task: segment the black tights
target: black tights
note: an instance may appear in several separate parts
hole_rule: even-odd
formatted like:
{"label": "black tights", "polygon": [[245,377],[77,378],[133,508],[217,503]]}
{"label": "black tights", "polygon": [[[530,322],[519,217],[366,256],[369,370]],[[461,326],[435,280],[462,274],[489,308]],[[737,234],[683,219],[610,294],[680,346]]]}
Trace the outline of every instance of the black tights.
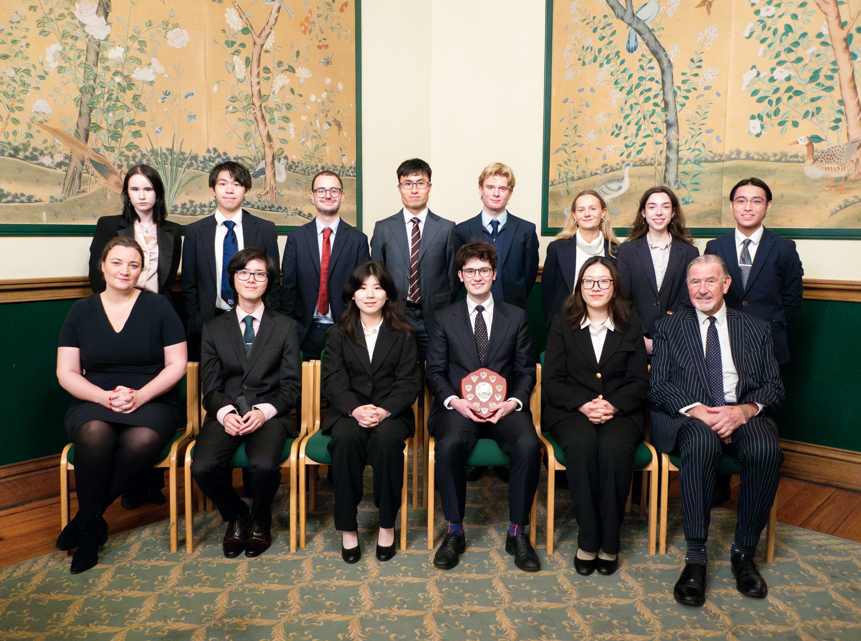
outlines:
{"label": "black tights", "polygon": [[140,481],[141,477],[157,462],[157,458],[164,444],[159,435],[148,427],[133,427],[94,420],[79,426],[75,433],[75,451],[74,458],[75,476],[81,522],[86,523],[99,515],[130,486]]}

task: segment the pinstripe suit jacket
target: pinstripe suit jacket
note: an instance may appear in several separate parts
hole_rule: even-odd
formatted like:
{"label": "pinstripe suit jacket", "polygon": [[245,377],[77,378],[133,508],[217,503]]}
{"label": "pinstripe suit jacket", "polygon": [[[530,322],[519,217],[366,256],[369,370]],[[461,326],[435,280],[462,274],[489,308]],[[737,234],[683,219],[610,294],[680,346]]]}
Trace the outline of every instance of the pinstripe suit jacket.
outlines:
{"label": "pinstripe suit jacket", "polygon": [[[703,346],[695,309],[685,308],[658,322],[656,326],[650,381],[652,412],[651,442],[660,453],[674,450],[678,429],[690,418],[679,413],[680,409],[696,403],[710,405],[710,398]],[[770,329],[767,323],[750,315],[727,308],[727,317],[732,358],[739,377],[736,392],[738,403],[756,402],[774,409],[779,404],[785,393],[773,351]]]}

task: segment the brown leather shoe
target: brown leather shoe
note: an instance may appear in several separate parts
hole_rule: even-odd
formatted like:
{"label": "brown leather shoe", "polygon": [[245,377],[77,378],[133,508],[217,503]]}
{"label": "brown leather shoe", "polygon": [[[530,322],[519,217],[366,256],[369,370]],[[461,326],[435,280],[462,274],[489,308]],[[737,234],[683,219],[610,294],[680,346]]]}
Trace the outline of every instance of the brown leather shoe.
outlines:
{"label": "brown leather shoe", "polygon": [[270,519],[254,519],[247,529],[247,535],[245,543],[245,557],[254,557],[258,556],[267,550],[271,544]]}
{"label": "brown leather shoe", "polygon": [[227,528],[223,540],[223,553],[228,558],[234,558],[245,550],[246,540],[245,534],[246,528],[246,520],[242,517],[236,517],[228,521]]}

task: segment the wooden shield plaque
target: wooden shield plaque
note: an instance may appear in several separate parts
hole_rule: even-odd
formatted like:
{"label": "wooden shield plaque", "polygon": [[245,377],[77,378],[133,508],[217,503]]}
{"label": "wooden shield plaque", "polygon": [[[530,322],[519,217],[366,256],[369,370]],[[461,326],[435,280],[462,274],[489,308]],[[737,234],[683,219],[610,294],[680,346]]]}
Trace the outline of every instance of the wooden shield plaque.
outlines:
{"label": "wooden shield plaque", "polygon": [[471,403],[476,410],[485,415],[506,399],[507,391],[507,380],[497,373],[485,368],[480,368],[463,378],[461,382],[461,397]]}

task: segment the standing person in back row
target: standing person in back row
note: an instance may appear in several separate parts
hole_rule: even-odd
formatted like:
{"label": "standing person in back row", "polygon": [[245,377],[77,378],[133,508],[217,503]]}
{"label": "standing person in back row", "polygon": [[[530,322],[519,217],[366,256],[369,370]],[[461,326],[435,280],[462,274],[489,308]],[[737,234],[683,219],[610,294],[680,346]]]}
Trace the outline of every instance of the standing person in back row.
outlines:
{"label": "standing person in back row", "polygon": [[372,260],[382,263],[394,279],[398,294],[397,304],[416,333],[419,360],[424,361],[435,313],[454,301],[460,289],[454,258],[461,244],[452,221],[440,217],[429,210],[427,205],[431,188],[431,168],[425,161],[416,158],[405,161],[397,168],[398,187],[404,208],[394,215],[378,222],[375,226],[371,242]]}
{"label": "standing person in back row", "polygon": [[496,300],[515,305],[523,309],[537,277],[539,260],[538,251],[538,241],[535,224],[514,216],[506,208],[515,188],[515,178],[511,168],[501,163],[492,163],[483,169],[478,178],[479,193],[482,203],[482,211],[477,216],[459,224],[455,228],[462,244],[477,241],[490,242],[495,248],[498,256],[497,277],[490,290]]}

